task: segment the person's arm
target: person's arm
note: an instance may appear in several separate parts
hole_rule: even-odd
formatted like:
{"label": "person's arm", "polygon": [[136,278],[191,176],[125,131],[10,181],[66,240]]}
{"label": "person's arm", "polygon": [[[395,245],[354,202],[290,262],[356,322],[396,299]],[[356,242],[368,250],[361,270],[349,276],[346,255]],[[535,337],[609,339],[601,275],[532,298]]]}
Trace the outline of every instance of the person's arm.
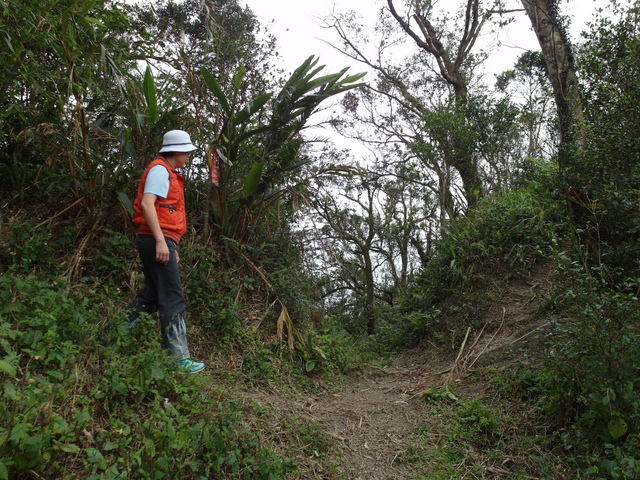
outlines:
{"label": "person's arm", "polygon": [[169,261],[169,250],[165,239],[160,227],[155,207],[155,203],[157,199],[157,195],[150,193],[144,193],[141,202],[141,207],[143,215],[147,225],[151,231],[156,243],[156,261],[163,264],[167,264]]}

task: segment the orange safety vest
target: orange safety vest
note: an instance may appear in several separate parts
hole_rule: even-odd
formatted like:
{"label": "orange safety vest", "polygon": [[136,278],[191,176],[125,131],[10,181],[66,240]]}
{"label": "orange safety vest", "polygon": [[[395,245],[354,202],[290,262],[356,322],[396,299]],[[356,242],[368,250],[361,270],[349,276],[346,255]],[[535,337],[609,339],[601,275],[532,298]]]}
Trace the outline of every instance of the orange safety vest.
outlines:
{"label": "orange safety vest", "polygon": [[146,168],[141,178],[136,198],[133,205],[134,211],[132,222],[138,227],[140,235],[153,235],[145,220],[142,212],[141,203],[144,192],[144,188],[149,171],[156,165],[163,165],[169,171],[169,190],[166,198],[157,197],[155,207],[160,227],[164,236],[178,243],[187,230],[186,213],[184,193],[184,180],[182,175],[178,174],[164,157],[160,156],[150,163]]}

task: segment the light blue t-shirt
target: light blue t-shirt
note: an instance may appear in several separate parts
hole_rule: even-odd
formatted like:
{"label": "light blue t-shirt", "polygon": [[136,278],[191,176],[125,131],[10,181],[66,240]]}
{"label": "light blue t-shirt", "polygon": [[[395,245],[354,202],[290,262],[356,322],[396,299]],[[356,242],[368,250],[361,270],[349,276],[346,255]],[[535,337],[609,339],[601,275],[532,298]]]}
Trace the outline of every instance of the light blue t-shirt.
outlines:
{"label": "light blue t-shirt", "polygon": [[144,193],[151,193],[166,200],[169,190],[169,173],[165,166],[160,165],[156,165],[149,171],[147,175],[144,189]]}

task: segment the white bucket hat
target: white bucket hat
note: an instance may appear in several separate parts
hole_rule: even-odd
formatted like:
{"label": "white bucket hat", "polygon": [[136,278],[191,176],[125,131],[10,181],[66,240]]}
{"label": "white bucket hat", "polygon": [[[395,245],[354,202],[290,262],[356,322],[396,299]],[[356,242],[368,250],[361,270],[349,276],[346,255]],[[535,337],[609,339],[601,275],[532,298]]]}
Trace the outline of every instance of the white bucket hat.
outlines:
{"label": "white bucket hat", "polygon": [[163,143],[162,147],[159,151],[159,153],[168,152],[192,152],[198,148],[192,144],[189,134],[182,130],[172,130],[163,135]]}

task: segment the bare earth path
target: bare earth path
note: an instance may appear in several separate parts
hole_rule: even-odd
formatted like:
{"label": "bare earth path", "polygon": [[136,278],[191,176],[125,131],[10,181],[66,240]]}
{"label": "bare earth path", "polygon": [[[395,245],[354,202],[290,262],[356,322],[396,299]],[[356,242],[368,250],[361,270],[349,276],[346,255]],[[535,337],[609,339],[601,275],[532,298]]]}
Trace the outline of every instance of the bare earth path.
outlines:
{"label": "bare earth path", "polygon": [[[370,367],[364,372],[349,377],[339,392],[303,397],[287,397],[263,393],[254,398],[260,402],[265,402],[285,413],[304,417],[325,427],[327,433],[341,449],[346,460],[341,472],[341,478],[352,480],[399,480],[415,478],[410,466],[400,459],[418,428],[424,426],[427,407],[416,395],[422,389],[442,384],[442,376],[415,364],[382,368]],[[436,361],[431,361],[428,368],[439,368],[442,364]]]}
{"label": "bare earth path", "polygon": [[[303,416],[326,427],[327,432],[342,449],[346,462],[342,468],[340,479],[357,480],[404,480],[429,478],[429,472],[412,470],[411,462],[402,462],[403,455],[413,442],[418,442],[417,429],[427,426],[429,421],[428,406],[420,398],[420,393],[432,387],[442,386],[447,380],[455,381],[456,389],[471,394],[484,394],[489,385],[465,377],[465,372],[482,364],[489,365],[503,362],[514,345],[520,346],[543,330],[544,325],[532,323],[532,315],[548,287],[549,267],[540,266],[530,277],[504,281],[502,292],[490,309],[482,314],[486,327],[482,332],[472,332],[460,353],[449,358],[441,358],[431,354],[413,352],[396,360],[393,365],[384,368],[368,366],[362,371],[352,374],[338,392],[304,397],[292,397],[263,393],[253,397],[258,401],[267,402],[284,413]],[[431,441],[438,442],[437,433]]]}
{"label": "bare earth path", "polygon": [[318,421],[327,425],[329,432],[342,445],[344,454],[348,461],[344,474],[346,478],[354,480],[394,480],[411,478],[413,472],[408,464],[402,462],[401,457],[416,434],[416,430],[425,425],[426,406],[416,396],[416,387],[441,384],[442,379],[434,377],[433,373],[413,365],[409,365],[405,368],[393,367],[380,370],[356,379],[340,393],[318,398],[308,406],[308,414]]}

